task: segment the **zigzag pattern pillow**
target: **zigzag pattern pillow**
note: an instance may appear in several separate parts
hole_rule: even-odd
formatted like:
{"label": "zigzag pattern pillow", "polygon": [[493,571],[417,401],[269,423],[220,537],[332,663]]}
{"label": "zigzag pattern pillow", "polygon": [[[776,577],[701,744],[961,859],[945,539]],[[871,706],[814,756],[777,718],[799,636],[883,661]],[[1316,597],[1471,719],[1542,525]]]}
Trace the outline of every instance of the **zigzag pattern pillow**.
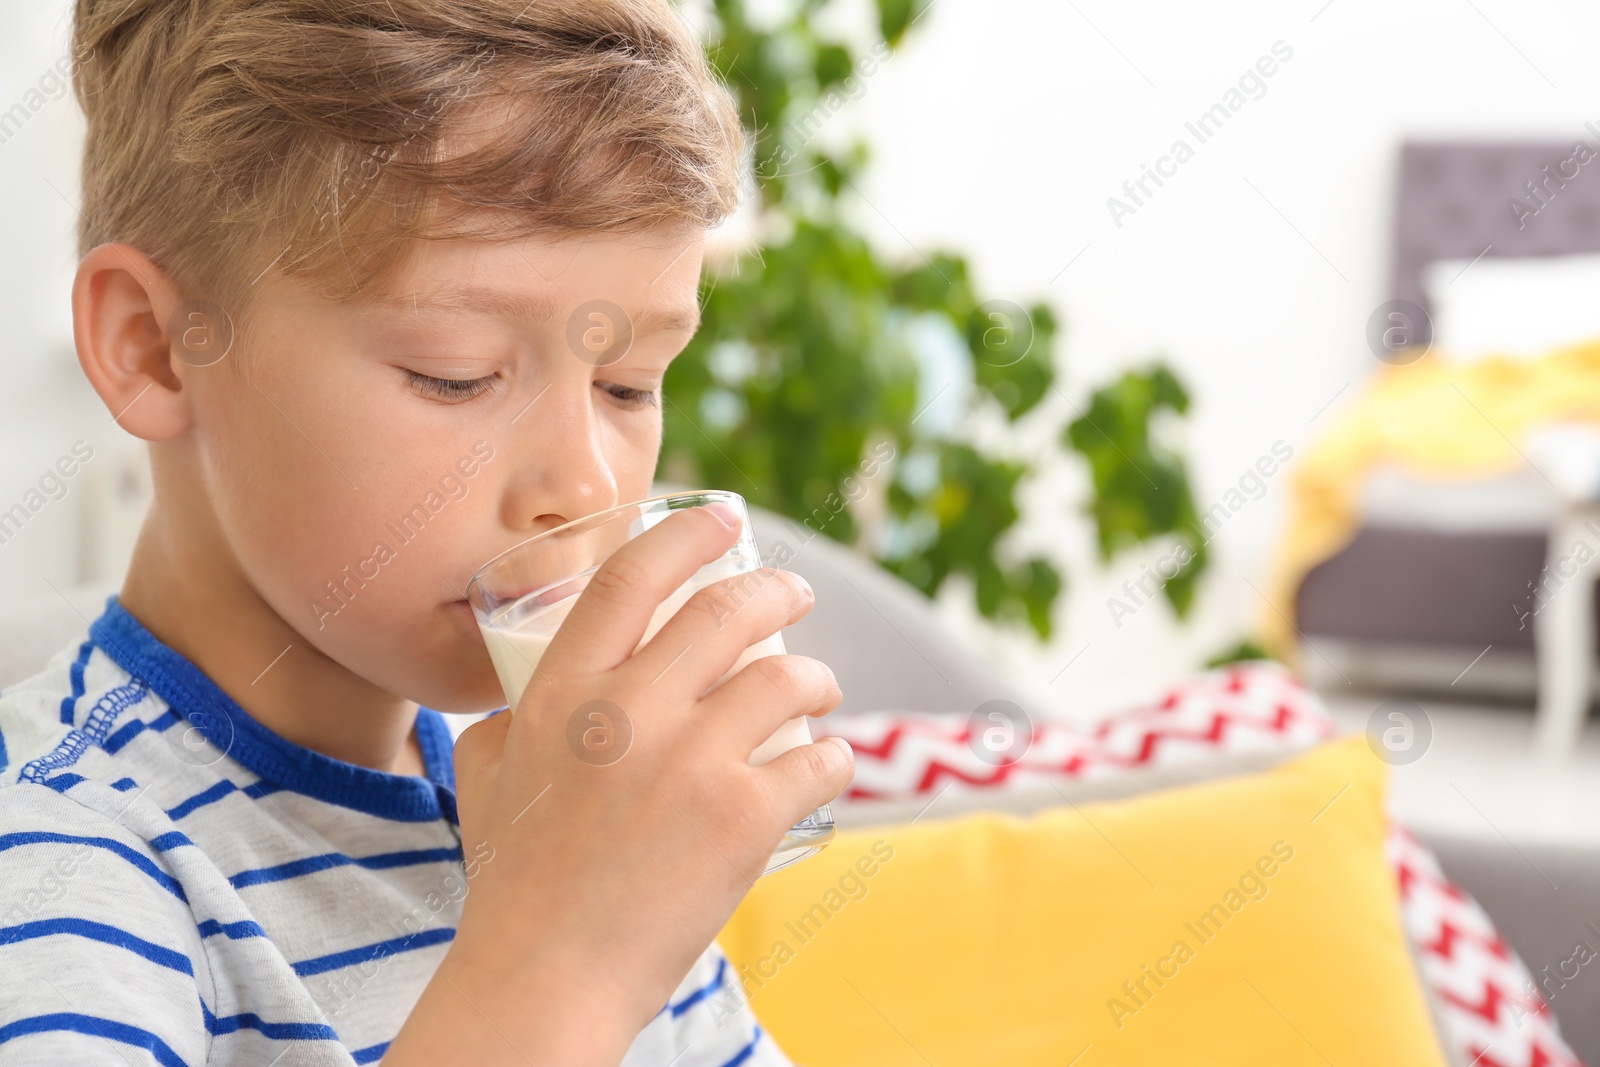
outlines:
{"label": "zigzag pattern pillow", "polygon": [[[842,801],[935,799],[944,792],[1021,789],[1055,779],[1095,780],[1168,769],[1252,753],[1290,752],[1336,735],[1336,727],[1319,699],[1282,667],[1258,661],[1212,671],[1171,690],[1158,702],[1116,714],[1088,730],[1061,723],[1034,724],[1031,744],[1017,761],[997,765],[979,756],[966,719],[880,711],[836,716],[818,722],[815,733],[843,736],[856,751],[856,779]],[[1438,1010],[1441,1040],[1452,1062],[1477,1067],[1584,1067],[1559,1035],[1555,1017],[1543,1000],[1522,991],[1533,988],[1532,976],[1480,906],[1442,873],[1430,849],[1395,822],[1386,848],[1397,875],[1404,927],[1418,958],[1420,976]]]}

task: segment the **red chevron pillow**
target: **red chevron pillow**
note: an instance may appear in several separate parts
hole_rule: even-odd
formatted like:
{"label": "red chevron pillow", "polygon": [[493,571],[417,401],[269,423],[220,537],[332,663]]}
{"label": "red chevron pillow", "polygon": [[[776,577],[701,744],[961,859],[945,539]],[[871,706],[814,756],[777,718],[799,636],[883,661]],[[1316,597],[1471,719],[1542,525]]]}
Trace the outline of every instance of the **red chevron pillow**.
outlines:
{"label": "red chevron pillow", "polygon": [[[1130,792],[1128,779],[1144,779],[1145,789],[1174,783],[1220,763],[1242,772],[1335,735],[1337,729],[1320,700],[1285,669],[1274,663],[1252,662],[1211,671],[1175,688],[1154,703],[1118,713],[1087,729],[1063,723],[1027,723],[977,714],[970,718],[887,711],[833,716],[818,722],[815,733],[843,736],[856,751],[856,779],[839,804],[845,812],[851,801],[902,802],[912,815],[949,794],[952,802],[970,808],[986,797],[1000,806],[1029,787],[1064,778],[1102,784],[1113,793]],[[1532,976],[1480,906],[1442,873],[1431,851],[1400,825],[1393,823],[1387,848],[1397,876],[1404,924],[1439,1019],[1440,1038],[1453,1063],[1469,1067],[1584,1067],[1560,1036],[1554,1016],[1543,999],[1522,992],[1533,988]],[[1001,750],[1021,755],[1013,761],[995,760],[996,738],[979,733],[999,729]]]}

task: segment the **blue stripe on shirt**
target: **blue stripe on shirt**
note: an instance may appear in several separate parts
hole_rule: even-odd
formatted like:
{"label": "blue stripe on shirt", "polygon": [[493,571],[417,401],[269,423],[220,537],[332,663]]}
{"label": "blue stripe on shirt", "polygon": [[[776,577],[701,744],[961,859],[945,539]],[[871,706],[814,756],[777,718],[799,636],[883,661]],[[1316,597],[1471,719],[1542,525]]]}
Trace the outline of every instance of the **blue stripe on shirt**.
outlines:
{"label": "blue stripe on shirt", "polygon": [[216,802],[236,792],[240,792],[252,799],[258,799],[263,796],[279,791],[279,786],[260,780],[242,789],[229,779],[223,779],[167,810],[166,815],[174,821],[181,819],[197,809]]}
{"label": "blue stripe on shirt", "polygon": [[71,725],[75,722],[75,711],[77,702],[85,692],[84,674],[85,668],[94,646],[92,640],[87,640],[80,645],[77,658],[70,670],[71,693],[63,698],[60,708],[60,720],[62,724]]}
{"label": "blue stripe on shirt", "polygon": [[380,1059],[385,1053],[392,1042],[386,1041],[359,1050],[355,1050],[351,1054],[354,1061],[358,1065],[371,1063]]}
{"label": "blue stripe on shirt", "polygon": [[764,1033],[757,1024],[750,1042],[721,1067],[737,1067],[747,1061],[754,1053],[756,1046]]}
{"label": "blue stripe on shirt", "polygon": [[401,851],[356,858],[339,853],[329,853],[312,856],[269,867],[240,871],[228,880],[236,889],[290,879],[328,869],[352,864],[371,870],[387,869],[438,861],[460,861],[460,848],[456,847]]}
{"label": "blue stripe on shirt", "polygon": [[194,842],[180,831],[168,831],[149,839],[150,846],[159,852],[166,852],[176,847],[187,846],[194,846]]}
{"label": "blue stripe on shirt", "polygon": [[221,799],[237,789],[231,780],[223,779],[202,791],[188,798],[166,811],[166,815],[175,822],[194,810]]}
{"label": "blue stripe on shirt", "polygon": [[138,720],[128,723],[107,738],[102,746],[107,753],[114,755],[135,737],[145,731],[163,732],[182,720],[178,714],[170,708],[165,712],[151,721]]}
{"label": "blue stripe on shirt", "polygon": [[254,1013],[244,1013],[223,1017],[216,1016],[201,1002],[208,1032],[214,1036],[226,1035],[244,1030],[254,1030],[273,1040],[325,1040],[338,1041],[338,1035],[333,1028],[323,1023],[283,1022],[269,1022]]}
{"label": "blue stripe on shirt", "polygon": [[124,777],[112,783],[112,789],[119,791],[125,791],[137,787],[138,783],[132,777]]}
{"label": "blue stripe on shirt", "polygon": [[453,940],[456,932],[454,928],[438,928],[301,961],[293,964],[294,972],[301,977],[307,977],[404,952],[411,951]]}
{"label": "blue stripe on shirt", "polygon": [[215,919],[209,919],[197,926],[200,937],[205,938],[221,934],[233,940],[240,940],[255,937],[264,938],[268,936],[263,928],[257,923],[251,920],[244,920],[224,924]]}
{"label": "blue stripe on shirt", "polygon": [[115,854],[137,868],[181,901],[187,903],[188,899],[181,885],[158,867],[145,856],[119,841],[110,838],[59,833],[50,831],[23,831],[0,835],[0,851],[23,845],[45,843],[83,843]]}
{"label": "blue stripe on shirt", "polygon": [[686,996],[683,1000],[675,1004],[669,1003],[661,1012],[669,1011],[674,1018],[679,1017],[691,1007],[720,990],[724,984],[728,961],[724,955],[720,960],[716,974],[710,982]]}
{"label": "blue stripe on shirt", "polygon": [[146,940],[120,928],[103,923],[70,917],[26,922],[12,927],[0,928],[0,947],[38,938],[56,935],[69,935],[97,941],[123,949],[156,964],[192,977],[194,973],[191,960],[184,954]]}
{"label": "blue stripe on shirt", "polygon": [[[0,930],[0,946],[57,934],[76,935],[123,948],[152,962],[194,978],[191,960],[181,953],[144,940],[118,928],[100,923],[70,918],[35,921]],[[276,1040],[338,1040],[337,1032],[323,1023],[267,1022],[254,1012],[222,1017],[215,1016],[201,998],[200,1004],[208,1032],[215,1036],[250,1029]]]}
{"label": "blue stripe on shirt", "polygon": [[57,1031],[69,1031],[127,1044],[147,1050],[162,1067],[188,1067],[184,1060],[169,1046],[152,1032],[114,1020],[73,1012],[65,1012],[28,1017],[0,1027],[0,1044],[27,1035]]}

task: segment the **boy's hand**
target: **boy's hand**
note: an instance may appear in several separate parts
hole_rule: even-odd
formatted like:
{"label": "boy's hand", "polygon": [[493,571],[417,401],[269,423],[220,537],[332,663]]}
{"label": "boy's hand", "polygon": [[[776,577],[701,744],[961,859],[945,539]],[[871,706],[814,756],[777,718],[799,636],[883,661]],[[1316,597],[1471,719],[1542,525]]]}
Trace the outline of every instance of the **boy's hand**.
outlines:
{"label": "boy's hand", "polygon": [[[848,746],[825,740],[796,748],[759,767],[749,765],[750,753],[788,718],[831,711],[842,697],[831,669],[807,656],[781,655],[758,658],[706,695],[747,648],[805,614],[813,602],[809,587],[790,572],[766,567],[752,593],[748,574],[698,591],[647,644],[635,651],[658,606],[698,569],[731,548],[738,532],[712,506],[676,513],[617,549],[596,572],[557,633],[514,712],[485,719],[464,731],[455,748],[459,821],[469,851],[486,840],[494,857],[477,870],[445,968],[463,996],[492,999],[480,1008],[500,1027],[515,1027],[553,978],[586,1002],[572,1010],[604,1009],[621,1035],[620,1054],[669,997],[751,887],[786,830],[846,787],[854,769]],[[617,720],[610,727],[632,733],[626,751],[601,758],[569,742],[569,720],[597,710]],[[512,1017],[496,1017],[492,1007],[523,1005]]]}

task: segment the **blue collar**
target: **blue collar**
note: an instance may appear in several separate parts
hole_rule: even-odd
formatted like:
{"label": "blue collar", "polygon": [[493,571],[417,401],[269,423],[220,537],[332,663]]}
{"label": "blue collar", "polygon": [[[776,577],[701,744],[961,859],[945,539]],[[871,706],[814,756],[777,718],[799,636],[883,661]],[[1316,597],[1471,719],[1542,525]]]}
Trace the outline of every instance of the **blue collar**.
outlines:
{"label": "blue collar", "polygon": [[90,625],[89,639],[127,672],[148,684],[172,709],[233,760],[265,780],[316,799],[391,820],[423,822],[444,818],[457,824],[451,735],[441,712],[420,706],[415,727],[425,766],[426,776],[395,775],[335,759],[285,739],[254,719],[196,665],[152,634],[111,595],[107,599],[103,614]]}

